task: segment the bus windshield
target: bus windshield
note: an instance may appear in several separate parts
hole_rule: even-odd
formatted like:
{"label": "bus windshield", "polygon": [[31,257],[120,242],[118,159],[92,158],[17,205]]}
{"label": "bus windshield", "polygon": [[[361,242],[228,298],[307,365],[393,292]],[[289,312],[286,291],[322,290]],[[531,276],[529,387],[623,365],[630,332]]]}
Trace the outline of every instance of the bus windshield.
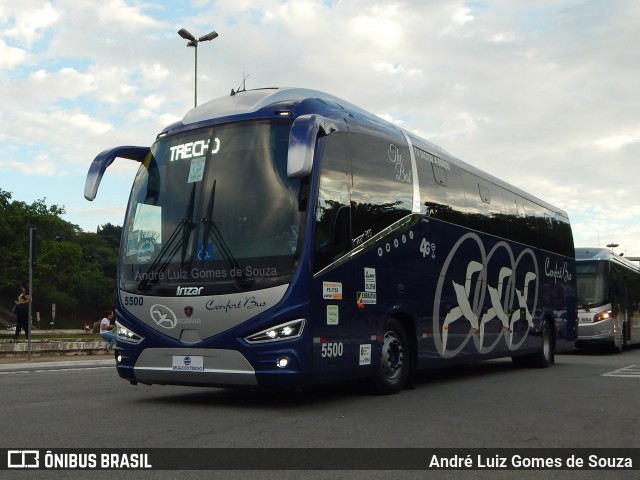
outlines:
{"label": "bus windshield", "polygon": [[576,263],[576,274],[577,286],[578,306],[581,308],[591,308],[603,305],[608,302],[607,275],[607,264],[604,262],[597,262],[581,261]]}
{"label": "bus windshield", "polygon": [[125,290],[131,292],[178,286],[202,286],[198,294],[220,294],[251,288],[262,288],[288,282],[296,265],[302,209],[298,204],[300,180],[287,178],[286,167],[290,124],[285,122],[253,121],[203,128],[161,138],[151,147],[151,153],[142,164],[135,179],[125,221],[120,263],[120,285]]}

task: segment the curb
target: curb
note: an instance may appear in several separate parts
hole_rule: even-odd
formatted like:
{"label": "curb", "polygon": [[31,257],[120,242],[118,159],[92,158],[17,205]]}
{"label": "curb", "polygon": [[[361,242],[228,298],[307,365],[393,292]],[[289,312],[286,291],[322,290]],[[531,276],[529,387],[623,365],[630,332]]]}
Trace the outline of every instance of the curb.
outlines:
{"label": "curb", "polygon": [[[38,355],[46,354],[51,355],[74,354],[87,354],[105,351],[107,342],[101,339],[53,339],[31,339],[31,352]],[[6,340],[0,341],[0,356],[10,356],[26,354],[29,346],[27,341],[21,339],[17,342]]]}
{"label": "curb", "polygon": [[81,360],[58,361],[38,362],[4,364],[0,365],[0,372],[15,371],[29,371],[52,370],[86,368],[115,367],[115,359],[89,360],[83,359]]}

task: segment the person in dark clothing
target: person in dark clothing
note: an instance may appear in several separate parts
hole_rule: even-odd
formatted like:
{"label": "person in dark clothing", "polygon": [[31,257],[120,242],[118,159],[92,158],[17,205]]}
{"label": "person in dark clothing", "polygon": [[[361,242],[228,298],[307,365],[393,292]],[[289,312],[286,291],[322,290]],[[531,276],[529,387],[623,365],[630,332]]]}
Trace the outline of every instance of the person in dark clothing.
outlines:
{"label": "person in dark clothing", "polygon": [[24,284],[20,284],[21,292],[18,298],[15,302],[16,306],[16,330],[14,340],[17,340],[20,334],[21,330],[24,330],[26,338],[28,335],[29,309],[30,297],[28,287]]}

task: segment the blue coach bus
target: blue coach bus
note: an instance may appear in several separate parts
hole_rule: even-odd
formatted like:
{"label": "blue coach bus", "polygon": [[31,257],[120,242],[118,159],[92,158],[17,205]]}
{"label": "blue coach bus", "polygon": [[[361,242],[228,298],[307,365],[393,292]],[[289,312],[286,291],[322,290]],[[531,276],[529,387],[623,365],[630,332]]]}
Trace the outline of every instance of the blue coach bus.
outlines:
{"label": "blue coach bus", "polygon": [[573,347],[576,335],[576,298],[573,239],[567,214],[555,207],[461,161],[431,143],[329,94],[305,89],[282,88],[244,91],[201,105],[161,132],[151,147],[122,146],[100,153],[90,166],[84,197],[93,200],[106,167],[118,157],[140,162],[124,221],[118,272],[116,363],[119,375],[133,383],[241,387],[296,388],[315,383],[365,378],[380,393],[396,393],[408,384],[414,371],[446,364],[509,356],[515,363],[545,367],[554,362],[554,351]]}

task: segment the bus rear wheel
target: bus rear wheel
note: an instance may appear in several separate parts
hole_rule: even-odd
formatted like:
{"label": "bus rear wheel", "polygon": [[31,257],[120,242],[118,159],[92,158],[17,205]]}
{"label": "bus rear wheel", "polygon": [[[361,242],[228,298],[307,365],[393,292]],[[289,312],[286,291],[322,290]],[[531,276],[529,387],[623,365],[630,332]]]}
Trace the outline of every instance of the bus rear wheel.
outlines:
{"label": "bus rear wheel", "polygon": [[542,342],[539,351],[533,354],[521,356],[515,356],[511,358],[515,366],[525,366],[537,368],[547,368],[555,362],[555,345],[553,332],[551,324],[548,320],[543,320],[540,334]]}
{"label": "bus rear wheel", "polygon": [[411,368],[411,354],[409,341],[404,326],[396,319],[391,319],[385,325],[382,343],[382,347],[379,364],[372,382],[374,392],[378,394],[394,394],[400,392],[405,386],[409,377]]}

